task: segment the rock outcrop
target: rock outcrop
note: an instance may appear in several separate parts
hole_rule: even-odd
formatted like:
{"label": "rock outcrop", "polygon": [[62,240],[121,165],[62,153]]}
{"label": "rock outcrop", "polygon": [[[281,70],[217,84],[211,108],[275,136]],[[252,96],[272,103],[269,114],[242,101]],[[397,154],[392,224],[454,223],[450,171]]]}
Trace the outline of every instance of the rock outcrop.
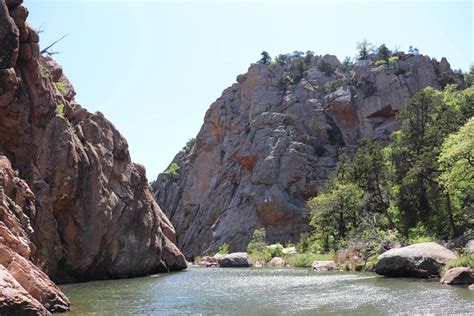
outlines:
{"label": "rock outcrop", "polygon": [[224,255],[218,257],[218,263],[219,267],[249,267],[251,266],[251,262],[249,257],[247,253],[243,252],[238,252],[240,253],[232,253]]}
{"label": "rock outcrop", "polygon": [[46,308],[28,293],[3,266],[0,265],[0,314],[5,316],[8,315],[48,315],[50,314]]}
{"label": "rock outcrop", "polygon": [[447,62],[440,63],[426,56],[400,53],[398,61],[385,65],[375,66],[374,60],[364,60],[351,65],[342,65],[334,55],[298,57],[286,64],[252,64],[246,74],[237,76],[237,82],[223,92],[206,113],[203,125],[195,141],[178,153],[172,163],[180,167],[159,175],[153,186],[158,201],[177,230],[177,244],[187,257],[216,252],[220,244],[227,243],[232,251],[243,251],[257,228],[266,227],[267,243],[296,241],[308,227],[306,200],[316,195],[337,162],[337,157],[342,148],[351,152],[360,138],[370,136],[387,139],[390,133],[399,128],[399,123],[395,118],[396,113],[405,106],[416,92],[428,86],[440,89],[447,81],[461,80],[449,67]]}
{"label": "rock outcrop", "polygon": [[377,274],[396,277],[401,277],[405,276],[410,277],[420,277],[424,278],[432,276],[438,276],[442,268],[451,261],[457,258],[456,254],[450,250],[434,242],[429,242],[425,243],[421,243],[399,248],[391,249],[379,256],[375,267],[375,271]]}
{"label": "rock outcrop", "polygon": [[[0,155],[0,173],[4,174],[5,181],[0,186],[0,262],[17,283],[12,282],[4,271],[6,284],[17,291],[11,302],[27,294],[16,288],[18,284],[32,297],[50,311],[60,311],[68,308],[69,302],[49,278],[58,282],[66,282],[136,276],[151,273],[185,269],[187,265],[183,255],[173,243],[175,230],[154,199],[152,191],[146,179],[144,167],[131,162],[127,142],[107,119],[100,112],[90,113],[74,100],[75,92],[59,65],[52,58],[41,56],[39,48],[39,35],[25,22],[29,11],[21,5],[21,0],[0,2]],[[28,297],[24,303],[33,306],[35,302]]]}
{"label": "rock outcrop", "polygon": [[286,266],[286,262],[283,258],[279,257],[274,257],[268,262],[268,266],[273,267],[284,267]]}
{"label": "rock outcrop", "polygon": [[335,262],[330,260],[331,261],[314,261],[311,266],[311,270],[314,271],[331,271],[336,269],[337,267],[336,263]]}
{"label": "rock outcrop", "polygon": [[474,269],[467,267],[457,267],[451,269],[447,271],[440,281],[440,283],[452,285],[470,285],[474,283]]}

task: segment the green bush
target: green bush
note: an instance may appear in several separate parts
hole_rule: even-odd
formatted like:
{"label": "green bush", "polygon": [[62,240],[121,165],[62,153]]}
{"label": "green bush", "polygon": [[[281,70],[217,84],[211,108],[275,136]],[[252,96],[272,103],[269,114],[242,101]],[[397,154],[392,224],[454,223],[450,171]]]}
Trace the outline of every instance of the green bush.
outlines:
{"label": "green bush", "polygon": [[394,71],[394,74],[398,76],[401,75],[402,75],[406,73],[406,71],[400,68],[396,68]]}
{"label": "green bush", "polygon": [[181,151],[185,153],[189,153],[191,151],[193,147],[196,142],[196,138],[192,138],[188,140],[186,144],[182,149]]}
{"label": "green bush", "polygon": [[336,91],[339,87],[339,81],[337,80],[333,80],[325,84],[325,90],[326,94],[329,94]]}
{"label": "green bush", "polygon": [[393,56],[389,57],[388,61],[389,63],[393,63],[399,61],[399,57],[397,56]]}
{"label": "green bush", "polygon": [[316,65],[319,71],[323,72],[327,76],[329,76],[333,74],[335,70],[333,67],[333,66],[323,59],[319,59]]}
{"label": "green bush", "polygon": [[414,244],[426,242],[431,242],[436,240],[433,237],[429,235],[426,229],[422,224],[418,224],[418,225],[414,227],[409,229],[407,242],[410,244]]}
{"label": "green bush", "polygon": [[387,61],[383,60],[379,60],[375,62],[375,66],[378,66],[387,64]]}
{"label": "green bush", "polygon": [[253,238],[249,243],[247,246],[247,252],[252,255],[259,256],[257,255],[263,254],[266,249],[265,241],[266,237],[266,232],[265,228],[259,228],[261,229],[256,229],[253,233]]}
{"label": "green bush", "polygon": [[223,243],[220,247],[219,246],[218,253],[222,255],[228,254],[229,250],[229,247],[227,243]]}
{"label": "green bush", "polygon": [[311,267],[312,263],[315,261],[325,261],[334,259],[332,254],[324,254],[304,253],[300,253],[302,254],[297,254],[293,256],[287,257],[287,261],[290,266],[297,267]]}
{"label": "green bush", "polygon": [[171,177],[175,178],[179,177],[180,169],[180,168],[177,163],[173,162],[168,168],[165,172],[165,173],[170,175]]}
{"label": "green bush", "polygon": [[65,104],[62,103],[58,104],[56,110],[56,114],[60,116],[64,116],[64,105]]}
{"label": "green bush", "polygon": [[474,268],[474,254],[468,254],[470,255],[466,255],[459,257],[459,258],[452,261],[447,264],[444,269],[444,273],[448,270],[457,267],[467,267]]}
{"label": "green bush", "polygon": [[66,95],[66,90],[64,85],[60,82],[56,82],[54,83],[58,91],[64,96]]}

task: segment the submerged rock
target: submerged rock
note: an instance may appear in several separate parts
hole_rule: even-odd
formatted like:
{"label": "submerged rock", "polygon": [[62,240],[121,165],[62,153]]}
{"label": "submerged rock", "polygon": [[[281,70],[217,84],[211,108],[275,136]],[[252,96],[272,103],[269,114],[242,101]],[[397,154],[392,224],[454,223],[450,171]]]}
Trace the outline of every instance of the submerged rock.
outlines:
{"label": "submerged rock", "polygon": [[234,253],[223,255],[218,258],[218,263],[220,267],[249,267],[251,266],[251,262],[249,257],[247,253],[243,252],[236,252],[238,253]]}
{"label": "submerged rock", "polygon": [[375,266],[375,272],[382,275],[398,277],[408,276],[409,277],[424,277],[437,276],[445,265],[451,261],[457,258],[456,254],[450,250],[434,242],[430,242],[426,243],[421,243],[408,246],[389,250],[378,257],[378,260]]}
{"label": "submerged rock", "polygon": [[314,271],[331,271],[336,269],[337,267],[336,263],[334,261],[330,260],[331,261],[314,261],[311,266],[311,270]]}
{"label": "submerged rock", "polygon": [[469,285],[474,283],[474,271],[472,268],[466,267],[457,267],[451,269],[447,271],[440,281],[440,282],[444,284],[457,285],[465,284]]}

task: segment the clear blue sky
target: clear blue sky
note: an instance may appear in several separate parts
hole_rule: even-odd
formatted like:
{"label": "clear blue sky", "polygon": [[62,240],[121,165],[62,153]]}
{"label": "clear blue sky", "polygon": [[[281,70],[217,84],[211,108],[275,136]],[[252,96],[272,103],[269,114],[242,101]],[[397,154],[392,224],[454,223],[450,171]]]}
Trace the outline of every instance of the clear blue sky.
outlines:
{"label": "clear blue sky", "polygon": [[101,110],[127,138],[133,160],[145,165],[149,180],[154,180],[159,172],[163,171],[183,145],[199,131],[206,110],[225,88],[232,84],[238,74],[246,72],[249,64],[259,59],[261,50],[267,50],[272,56],[281,53],[311,50],[318,54],[332,53],[342,59],[356,54],[355,43],[365,38],[377,45],[384,43],[390,48],[397,46],[406,51],[409,45],[419,48],[420,52],[439,59],[445,56],[454,68],[466,70],[474,60],[473,19],[473,1],[467,1],[278,1],[115,1],[111,0],[93,1],[60,1],[24,0],[30,11],[30,23],[37,28],[42,24],[41,45],[44,47],[64,34],[70,34],[54,48],[62,54],[54,56],[62,65],[78,94],[76,98],[89,111]]}

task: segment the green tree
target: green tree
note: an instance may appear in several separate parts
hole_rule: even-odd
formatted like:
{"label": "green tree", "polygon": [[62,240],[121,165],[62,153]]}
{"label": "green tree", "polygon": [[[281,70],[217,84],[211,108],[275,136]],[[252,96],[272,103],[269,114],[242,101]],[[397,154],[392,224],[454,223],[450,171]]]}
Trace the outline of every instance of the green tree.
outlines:
{"label": "green tree", "polygon": [[258,255],[262,255],[265,251],[266,247],[265,240],[266,242],[266,232],[265,228],[262,228],[254,230],[252,239],[247,246],[247,252],[250,254]]}
{"label": "green tree", "polygon": [[351,182],[356,184],[365,191],[364,200],[361,204],[369,215],[374,213],[384,214],[388,221],[389,228],[393,228],[393,224],[392,219],[389,213],[390,199],[388,191],[388,173],[386,161],[382,146],[379,141],[373,138],[366,138],[358,142],[358,148],[352,159],[349,171],[349,178]]}
{"label": "green tree", "polygon": [[325,193],[322,193],[309,201],[308,204],[311,210],[311,219],[310,224],[315,230],[316,237],[321,241],[321,245],[325,252],[329,251],[331,247],[336,250],[338,249],[338,243],[345,238],[349,230],[357,227],[358,211],[357,204],[362,194],[362,190],[354,184],[337,184]]}
{"label": "green tree", "polygon": [[441,198],[441,188],[437,180],[439,172],[439,164],[437,159],[442,142],[447,135],[457,129],[464,122],[460,106],[456,100],[454,86],[448,86],[443,93],[431,88],[427,88],[417,93],[404,110],[400,112],[399,118],[403,121],[401,131],[393,134],[390,152],[394,173],[394,181],[398,188],[397,206],[402,215],[404,233],[407,234],[409,229],[415,226],[422,220],[431,230],[440,230],[441,234],[446,233],[440,223],[441,218],[445,219],[446,201]]}
{"label": "green tree", "polygon": [[256,63],[263,64],[268,64],[270,63],[272,59],[268,52],[264,51],[263,50],[261,54],[262,58]]}
{"label": "green tree", "polygon": [[377,53],[379,60],[383,60],[387,62],[388,63],[390,55],[391,55],[391,51],[387,48],[385,44],[383,44],[378,47]]}
{"label": "green tree", "polygon": [[448,211],[455,235],[459,234],[465,224],[474,225],[473,217],[468,218],[465,210],[474,208],[474,116],[457,132],[449,135],[443,143],[441,148],[441,152],[438,159],[442,170],[439,179],[444,189],[447,199],[451,199],[447,205],[452,207]]}
{"label": "green tree", "polygon": [[357,59],[360,60],[367,60],[369,56],[369,52],[371,48],[372,45],[365,39],[360,42],[358,42],[356,48],[357,46],[358,54]]}

